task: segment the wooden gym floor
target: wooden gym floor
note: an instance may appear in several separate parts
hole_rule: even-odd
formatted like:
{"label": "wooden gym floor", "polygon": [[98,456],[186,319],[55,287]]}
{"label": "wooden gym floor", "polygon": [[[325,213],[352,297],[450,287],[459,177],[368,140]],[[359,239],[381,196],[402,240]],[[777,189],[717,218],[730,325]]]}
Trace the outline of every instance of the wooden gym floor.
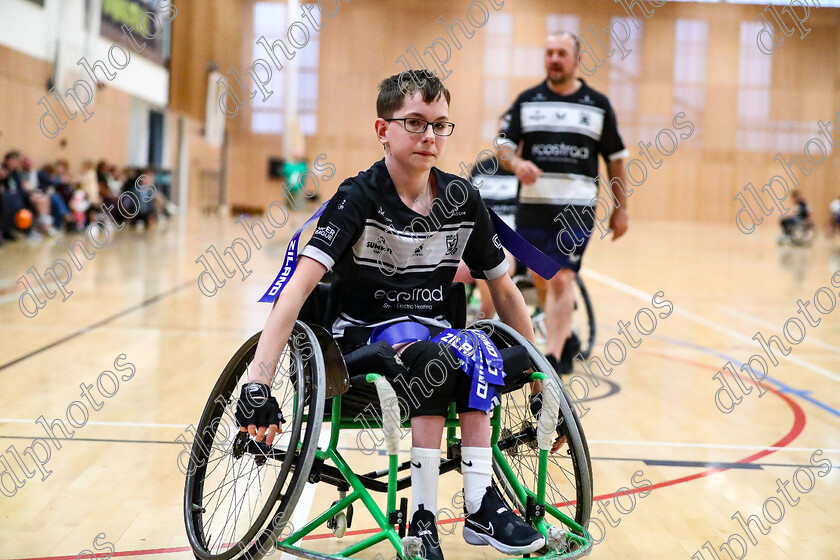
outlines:
{"label": "wooden gym floor", "polygon": [[[735,407],[724,414],[714,402],[721,383],[713,377],[726,362],[739,365],[761,350],[751,337],[780,335],[787,320],[797,316],[797,299],[812,301],[820,287],[823,309],[840,290],[830,282],[840,265],[840,244],[820,237],[810,248],[777,248],[775,226],[768,221],[749,237],[732,227],[670,223],[631,223],[629,235],[618,243],[593,242],[584,261],[584,276],[594,301],[599,333],[594,354],[604,360],[604,343],[619,335],[617,321],[632,321],[642,307],[652,308],[653,293],[673,303],[674,311],[637,345],[597,388],[590,379],[583,421],[592,457],[596,503],[590,528],[601,541],[591,557],[726,560],[732,556],[719,547],[728,542],[737,557],[839,559],[840,499],[840,309],[822,314],[809,307],[819,326],[806,326],[806,338],[770,369],[762,397],[747,378],[744,395],[730,374],[725,374],[733,394],[718,393],[720,407]],[[10,244],[1,249],[0,300],[0,444],[6,462],[24,484],[13,497],[0,496],[0,559],[75,558],[86,549],[106,557],[111,543],[121,558],[191,558],[182,518],[183,476],[175,464],[183,446],[174,440],[198,420],[207,395],[227,360],[246,338],[261,328],[269,307],[256,301],[279,267],[289,234],[302,220],[298,215],[258,251],[251,245],[253,274],[243,282],[238,274],[212,297],[200,294],[195,280],[202,268],[194,262],[212,243],[220,252],[244,232],[231,219],[192,215],[151,232],[112,232],[110,242],[75,273],[66,288],[74,293],[65,301],[54,297],[31,319],[19,313],[17,280],[31,265],[41,272],[66,253],[51,240]],[[99,411],[87,404],[88,422],[53,448],[43,472],[26,479],[12,458],[45,434],[35,419],[65,419],[71,402],[84,401],[79,384],[92,384],[106,369],[122,376],[117,393],[105,400],[93,389]],[[446,558],[500,558],[494,551],[464,545],[459,528],[442,542]],[[312,500],[300,500],[298,518],[319,512],[336,498],[332,487],[319,486]],[[364,537],[371,523],[357,508],[357,518],[341,546]],[[460,487],[460,476],[452,472],[441,479],[441,508]],[[653,492],[614,496],[618,489],[642,484],[652,482]],[[736,518],[757,515],[767,535],[751,520],[752,540]],[[338,550],[333,539],[320,539],[311,547]],[[79,423],[83,413],[76,405],[69,411]],[[621,350],[614,342],[607,349],[615,359]],[[342,444],[352,448],[355,439],[347,434]],[[1,474],[6,490],[14,481]],[[788,335],[800,336],[791,322]]]}

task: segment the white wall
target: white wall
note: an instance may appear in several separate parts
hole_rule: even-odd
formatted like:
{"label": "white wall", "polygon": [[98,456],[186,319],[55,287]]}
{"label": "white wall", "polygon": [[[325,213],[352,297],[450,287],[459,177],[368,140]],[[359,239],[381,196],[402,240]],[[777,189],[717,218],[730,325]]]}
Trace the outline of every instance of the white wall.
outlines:
{"label": "white wall", "polygon": [[129,135],[129,143],[128,164],[135,166],[143,166],[148,163],[149,147],[149,115],[150,105],[142,100],[132,99],[130,104],[129,125],[128,133]]}
{"label": "white wall", "polygon": [[[115,69],[108,60],[108,50],[114,42],[99,36],[99,1],[93,1],[95,14],[91,19],[89,31],[85,27],[85,0],[47,0],[43,8],[25,0],[0,0],[0,44],[34,57],[52,63],[58,51],[58,76],[57,85],[64,91],[81,77],[93,85],[86,71],[76,63],[84,56],[91,64],[101,59],[116,76],[108,85],[162,108],[168,105],[169,74],[165,68],[144,58],[126,46],[131,55],[129,64],[122,70]],[[100,71],[99,80],[105,81]]]}

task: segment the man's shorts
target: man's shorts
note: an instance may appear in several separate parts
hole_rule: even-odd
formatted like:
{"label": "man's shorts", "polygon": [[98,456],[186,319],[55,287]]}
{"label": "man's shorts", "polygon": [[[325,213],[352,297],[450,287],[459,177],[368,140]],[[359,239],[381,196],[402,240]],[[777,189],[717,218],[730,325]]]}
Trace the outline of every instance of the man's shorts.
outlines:
{"label": "man's shorts", "polygon": [[[591,212],[583,213],[584,206],[568,206],[559,214],[565,218],[561,221],[557,220],[557,227],[518,227],[516,231],[527,241],[557,262],[564,268],[578,272],[581,267],[582,257],[591,236],[594,224]],[[577,215],[572,217],[571,213]]]}

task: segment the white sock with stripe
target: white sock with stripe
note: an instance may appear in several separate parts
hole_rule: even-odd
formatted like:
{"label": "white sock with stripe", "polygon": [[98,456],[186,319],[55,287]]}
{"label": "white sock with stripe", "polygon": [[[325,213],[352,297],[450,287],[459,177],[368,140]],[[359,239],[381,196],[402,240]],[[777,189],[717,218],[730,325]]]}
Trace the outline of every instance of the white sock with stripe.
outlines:
{"label": "white sock with stripe", "polygon": [[424,509],[437,514],[438,481],[440,476],[440,460],[441,454],[440,449],[434,449],[411,447],[411,477],[412,501],[409,522],[417,510],[419,505],[423,505]]}
{"label": "white sock with stripe", "polygon": [[482,500],[487,488],[492,482],[492,450],[488,447],[462,447],[461,452],[461,465],[463,476],[465,505],[468,513],[473,514],[480,508]]}

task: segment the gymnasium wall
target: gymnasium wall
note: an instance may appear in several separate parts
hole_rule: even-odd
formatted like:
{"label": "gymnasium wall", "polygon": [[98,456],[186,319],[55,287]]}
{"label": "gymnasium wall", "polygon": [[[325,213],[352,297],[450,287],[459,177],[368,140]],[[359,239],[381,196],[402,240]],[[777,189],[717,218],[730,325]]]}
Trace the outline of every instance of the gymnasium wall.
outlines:
{"label": "gymnasium wall", "polygon": [[[764,7],[757,5],[667,3],[657,8],[648,2],[649,20],[636,7],[640,28],[625,20],[632,33],[622,48],[633,52],[587,63],[596,71],[586,81],[611,97],[625,142],[640,161],[638,142],[652,143],[664,128],[685,136],[690,129],[675,130],[674,115],[682,111],[695,127],[691,137],[679,140],[676,150],[655,170],[646,164],[647,175],[629,199],[632,218],[732,223],[739,207],[731,198],[750,181],[759,189],[775,174],[790,180],[773,157],[779,151],[787,158],[802,154],[806,141],[818,135],[817,120],[833,120],[840,106],[840,9],[812,9],[804,26],[812,29],[802,41],[797,30],[769,56],[759,52],[754,39],[758,29],[746,28]],[[377,81],[404,68],[397,60],[413,44],[428,66],[436,68],[429,55],[423,52],[435,41],[443,59],[443,41],[452,49],[446,85],[452,92],[451,118],[458,126],[440,166],[457,173],[461,161],[471,163],[480,151],[491,146],[496,118],[518,93],[543,79],[542,47],[547,28],[575,27],[594,44],[589,25],[603,30],[613,18],[628,18],[622,5],[605,0],[593,0],[584,5],[566,0],[505,0],[479,0],[491,19],[481,27],[465,24],[475,35],[469,40],[457,29],[460,51],[437,18],[465,20],[470,1],[433,2],[401,0],[399,18],[394,18],[393,1],[383,0],[343,2],[336,17],[324,20],[320,35],[317,132],[306,139],[309,159],[323,152],[337,168],[336,180],[320,185],[326,195],[334,191],[340,178],[355,174],[383,155],[373,133],[374,105]],[[251,110],[262,102],[259,94],[228,122],[231,134],[230,200],[233,205],[263,206],[280,197],[278,182],[267,179],[267,159],[282,155],[282,136],[251,133]],[[807,177],[795,173],[821,221],[828,203],[840,189],[831,179],[840,171],[840,159],[830,157]],[[254,61],[253,0],[242,1],[242,62],[237,67],[241,75]],[[472,6],[473,21],[481,22],[481,7]],[[618,47],[604,37],[605,46]],[[303,19],[296,13],[291,21]]]}
{"label": "gymnasium wall", "polygon": [[[0,17],[0,153],[16,148],[34,158],[36,165],[60,158],[69,160],[74,174],[83,159],[106,159],[118,165],[135,164],[145,160],[143,146],[130,136],[138,126],[136,118],[143,108],[156,107],[162,109],[168,104],[169,72],[165,67],[135,52],[126,45],[121,54],[114,41],[100,35],[100,12],[87,0],[46,0],[43,6],[22,0],[4,0]],[[46,113],[45,102],[61,113],[59,99],[78,115],[58,131],[52,116],[41,117]],[[86,107],[88,114],[86,122],[78,107],[65,92],[76,84],[80,99],[86,99],[85,87],[90,88],[93,98]],[[99,91],[88,73],[78,62],[82,60],[98,69],[93,72],[105,87]],[[55,92],[47,100],[49,78],[54,80]],[[146,123],[140,123],[141,130],[147,130]],[[103,67],[110,73],[107,79]]]}
{"label": "gymnasium wall", "polygon": [[37,103],[46,93],[45,85],[50,74],[50,64],[4,46],[0,46],[0,155],[12,149],[18,149],[32,157],[36,165],[61,158],[70,161],[74,173],[80,170],[79,164],[85,159],[106,159],[119,165],[126,164],[129,151],[129,138],[128,133],[131,95],[114,87],[107,87],[96,94],[95,103],[88,109],[94,113],[86,123],[81,122],[83,117],[76,116],[56,138],[49,138],[40,131],[39,122],[45,109]]}

